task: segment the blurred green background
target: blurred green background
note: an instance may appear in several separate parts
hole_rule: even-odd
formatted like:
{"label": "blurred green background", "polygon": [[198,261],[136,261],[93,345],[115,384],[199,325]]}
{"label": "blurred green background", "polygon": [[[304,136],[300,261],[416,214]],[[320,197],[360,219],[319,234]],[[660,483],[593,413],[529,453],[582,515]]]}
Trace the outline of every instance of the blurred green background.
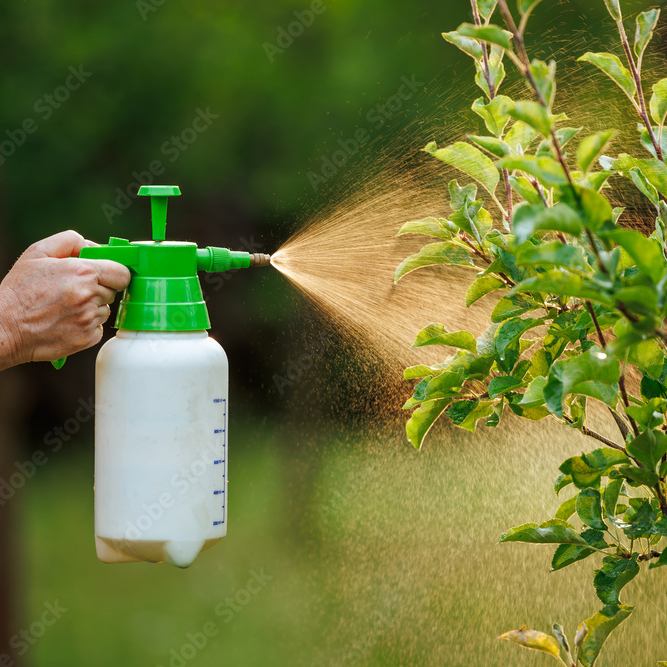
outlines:
{"label": "blurred green background", "polygon": [[[503,528],[551,511],[550,484],[558,457],[582,445],[569,441],[538,457],[541,433],[514,450],[501,436],[475,438],[441,431],[420,455],[406,448],[398,419],[380,433],[354,419],[354,395],[364,384],[336,332],[319,369],[304,375],[294,393],[281,397],[271,378],[321,334],[323,326],[283,277],[268,270],[205,284],[215,334],[231,357],[233,398],[230,535],[185,573],[165,566],[105,566],[96,562],[92,534],[92,422],[79,423],[61,451],[51,454],[45,441],[93,395],[95,349],[75,356],[59,374],[43,363],[15,369],[0,376],[0,429],[3,479],[39,448],[50,458],[0,510],[2,537],[0,574],[2,640],[39,619],[45,604],[57,601],[68,610],[15,664],[46,666],[111,665],[529,665],[536,659],[494,641],[497,633],[530,621],[545,628],[556,619],[571,627],[597,608],[582,574],[546,577],[548,555],[494,547]],[[368,164],[384,161],[397,140],[408,137],[415,152],[433,137],[441,141],[460,137],[460,120],[478,93],[469,86],[472,64],[439,37],[471,17],[466,0],[322,0],[311,23],[280,52],[273,48],[292,22],[310,23],[309,2],[189,0],[107,1],[5,0],[0,7],[0,266],[6,270],[29,243],[72,227],[100,243],[112,235],[141,240],[149,234],[148,205],[134,197],[136,178],[180,185],[185,196],[170,203],[169,237],[270,253]],[[535,54],[563,57],[563,77],[580,70],[573,58],[610,34],[602,0],[543,3],[529,36]],[[316,192],[307,176],[360,128],[369,128],[367,114],[396,93],[403,77],[420,82],[415,92],[327,184]],[[667,655],[655,636],[666,615],[658,594],[646,588],[635,595],[650,611],[632,621],[642,627],[641,641],[622,630],[605,665],[649,665],[647,641]],[[251,573],[263,569],[273,579],[228,621],[214,612],[218,604],[242,590]],[[209,622],[217,630],[191,658],[173,656],[194,636]],[[205,131],[191,130],[199,113],[210,118]],[[472,532],[471,517],[480,519],[483,529]],[[632,0],[629,11],[647,6]]]}

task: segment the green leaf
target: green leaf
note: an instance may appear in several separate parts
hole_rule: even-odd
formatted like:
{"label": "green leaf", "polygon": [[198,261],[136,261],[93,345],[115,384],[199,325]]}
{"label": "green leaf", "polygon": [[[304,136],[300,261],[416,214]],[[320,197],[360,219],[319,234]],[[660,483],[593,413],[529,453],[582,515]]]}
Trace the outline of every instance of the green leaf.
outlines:
{"label": "green leaf", "polygon": [[566,203],[574,210],[580,214],[582,221],[586,227],[592,231],[597,232],[603,229],[612,227],[613,211],[611,205],[605,197],[595,190],[577,185],[572,186],[567,185],[562,188],[561,197],[561,201]]}
{"label": "green leaf", "polygon": [[486,275],[478,278],[472,283],[466,292],[466,306],[469,307],[484,296],[494,291],[505,287],[505,283],[501,280],[491,275]]}
{"label": "green leaf", "polygon": [[498,95],[493,100],[486,104],[484,102],[484,98],[480,98],[475,101],[472,106],[472,110],[480,116],[484,121],[488,130],[496,137],[501,137],[510,118],[508,111],[514,104],[510,98],[502,95]]}
{"label": "green leaf", "polygon": [[497,26],[492,24],[487,26],[478,26],[468,23],[464,23],[458,27],[457,31],[460,35],[497,45],[506,50],[511,50],[512,46],[512,33]]}
{"label": "green leaf", "polygon": [[637,562],[637,554],[633,554],[632,560],[619,559],[615,557],[605,557],[603,560],[603,565],[601,569],[597,570],[594,579],[594,584],[599,599],[606,605],[620,605],[619,595],[622,588],[635,578],[639,571],[639,566]]}
{"label": "green leaf", "polygon": [[627,444],[627,450],[630,455],[639,461],[650,470],[656,470],[662,458],[667,452],[667,436],[663,431],[648,430],[638,436],[633,440]]}
{"label": "green leaf", "polygon": [[477,0],[478,9],[482,19],[486,21],[488,20],[495,10],[497,5],[498,0]]}
{"label": "green leaf", "polygon": [[636,17],[636,28],[634,49],[637,57],[641,58],[648,44],[651,40],[653,36],[653,32],[656,26],[660,16],[660,9],[654,9],[643,12]]}
{"label": "green leaf", "polygon": [[582,172],[587,173],[592,165],[603,152],[615,134],[615,130],[602,131],[589,136],[584,139],[579,146],[578,151],[578,165]]}
{"label": "green leaf", "polygon": [[610,517],[614,517],[615,515],[618,498],[624,483],[624,479],[618,479],[610,480],[604,489],[603,500],[605,514]]}
{"label": "green leaf", "polygon": [[591,528],[602,531],[606,531],[607,527],[602,518],[602,505],[600,492],[596,489],[591,488],[587,488],[580,491],[577,497],[576,506],[576,512],[583,523]]}
{"label": "green leaf", "polygon": [[425,438],[435,422],[443,413],[451,401],[447,399],[430,401],[424,403],[414,411],[406,426],[406,431],[408,439],[416,449],[420,449]]}
{"label": "green leaf", "polygon": [[494,401],[460,401],[454,404],[445,413],[452,421],[456,426],[474,433],[476,429],[476,425],[478,421],[488,418],[494,413]]}
{"label": "green leaf", "polygon": [[475,337],[470,333],[466,331],[462,331],[450,333],[446,330],[442,324],[432,323],[420,331],[412,347],[420,347],[432,345],[445,345],[467,350],[474,353],[477,353],[477,343]]}
{"label": "green leaf", "polygon": [[570,524],[564,521],[553,519],[539,525],[535,523],[527,523],[511,529],[502,535],[499,541],[500,543],[511,542],[521,542],[539,544],[576,544],[585,546],[588,544],[574,529]]}
{"label": "green leaf", "polygon": [[541,204],[541,198],[530,181],[524,177],[510,176],[510,184],[519,194],[523,198],[530,204]]}
{"label": "green leaf", "polygon": [[[488,75],[483,63],[475,60],[476,77],[475,75],[475,83],[485,94],[490,101],[494,95],[491,90],[491,85],[495,94],[497,92],[505,78],[506,74],[502,59],[505,52],[498,46],[492,45],[491,50],[491,55],[489,59],[489,66]],[[498,52],[501,57],[494,56]]]}
{"label": "green leaf", "polygon": [[645,468],[640,468],[630,465],[619,466],[619,473],[628,480],[631,486],[636,486],[636,487],[644,485],[651,487],[653,487],[659,483],[659,476],[654,472]]}
{"label": "green leaf", "polygon": [[600,238],[614,242],[623,248],[632,258],[641,272],[649,276],[656,285],[660,283],[667,265],[661,245],[657,241],[647,238],[637,231],[625,229],[619,229],[612,231],[599,233]]}
{"label": "green leaf", "polygon": [[459,187],[457,180],[453,180],[448,183],[448,188],[450,196],[450,204],[453,211],[458,211],[471,204],[476,200],[477,190],[477,186],[474,184],[469,184],[463,187]]}
{"label": "green leaf", "polygon": [[447,221],[443,220],[439,220],[433,217],[429,217],[418,221],[411,221],[404,224],[396,236],[407,234],[421,234],[443,239],[448,240],[452,238],[452,232],[445,227]]}
{"label": "green leaf", "polygon": [[499,639],[509,640],[525,648],[542,652],[557,658],[560,662],[560,650],[559,645],[555,638],[539,631],[529,630],[524,626],[518,630],[507,632],[500,636]]}
{"label": "green leaf", "polygon": [[467,251],[457,244],[450,242],[445,242],[441,243],[435,243],[426,245],[416,254],[409,257],[400,264],[395,273],[395,283],[409,273],[417,269],[429,266],[437,265],[474,266]]}
{"label": "green leaf", "polygon": [[543,324],[545,320],[529,318],[523,319],[519,317],[515,317],[507,320],[499,327],[496,333],[496,349],[501,358],[503,357],[505,352],[509,346],[528,331]]}
{"label": "green leaf", "polygon": [[541,273],[522,282],[514,288],[512,292],[540,292],[557,295],[563,297],[575,297],[605,304],[611,306],[610,300],[606,298],[597,285],[587,279],[575,274],[564,272],[561,268]]}
{"label": "green leaf", "polygon": [[516,121],[512,126],[505,136],[505,140],[512,148],[514,152],[524,152],[534,140],[538,133],[530,126],[520,121]]}
{"label": "green leaf", "polygon": [[649,401],[646,405],[634,406],[630,406],[626,408],[627,414],[633,418],[638,424],[641,430],[645,430],[658,427],[664,423],[664,414],[667,410],[667,402],[665,399],[655,398]]}
{"label": "green leaf", "polygon": [[609,13],[615,21],[622,21],[622,15],[619,0],[604,0],[606,6]]}
{"label": "green leaf", "polygon": [[547,109],[537,102],[530,101],[516,102],[513,106],[508,106],[507,110],[510,116],[516,120],[524,122],[541,134],[546,138],[550,137],[552,125],[552,118]]}
{"label": "green leaf", "polygon": [[467,138],[475,144],[493,154],[494,156],[502,158],[512,153],[511,147],[505,142],[494,137],[489,137],[473,135],[467,135]]}
{"label": "green leaf", "polygon": [[649,400],[653,398],[667,398],[667,388],[663,383],[645,375],[643,376],[641,383],[641,394],[645,399]]}
{"label": "green leaf", "polygon": [[564,628],[560,624],[554,623],[552,627],[552,633],[558,642],[563,651],[564,651],[570,660],[570,662],[573,662],[571,656],[569,643],[565,634]]}
{"label": "green leaf", "polygon": [[567,184],[567,178],[560,164],[550,157],[537,157],[536,156],[509,156],[496,163],[496,166],[501,169],[506,169],[510,171],[519,170],[537,178],[545,187],[550,188],[554,186],[559,186]]}
{"label": "green leaf", "polygon": [[526,14],[532,11],[542,0],[517,0],[517,7],[519,11],[522,15]]}
{"label": "green leaf", "polygon": [[584,230],[580,216],[566,204],[558,203],[552,208],[547,208],[542,205],[525,205],[516,209],[514,217],[514,232],[518,245],[523,244],[527,239],[538,231],[555,231],[577,236]]}
{"label": "green leaf", "polygon": [[564,244],[558,241],[547,243],[543,243],[537,246],[527,245],[519,250],[516,255],[517,265],[524,266],[545,266],[549,267],[560,266],[585,272],[590,272],[590,267],[586,261],[583,251],[580,247]]}
{"label": "green leaf", "polygon": [[529,297],[517,294],[512,296],[502,298],[497,304],[492,313],[491,317],[491,321],[495,323],[499,323],[511,318],[533,311],[541,307],[536,301]]}
{"label": "green leaf", "polygon": [[621,463],[628,463],[629,459],[621,452],[611,448],[603,447],[582,456],[574,456],[564,462],[559,469],[563,475],[571,477],[574,484],[578,489],[597,488],[602,477],[610,468]]}
{"label": "green leaf", "polygon": [[609,357],[596,346],[578,356],[557,362],[551,368],[547,384],[544,390],[547,408],[559,417],[563,415],[562,401],[578,384],[593,381],[601,382],[610,385],[617,383],[620,378],[620,370],[619,363],[616,359]]}
{"label": "green leaf", "polygon": [[659,196],[657,190],[648,180],[641,171],[641,170],[635,167],[636,168],[632,168],[628,174],[635,185],[656,207],[659,207]]}
{"label": "green leaf", "polygon": [[650,103],[650,108],[651,114],[655,122],[660,126],[664,125],[667,114],[667,78],[665,78],[653,85],[653,94]]}
{"label": "green leaf", "polygon": [[[595,553],[595,549],[578,545],[566,545],[564,544],[557,547],[551,563],[551,572],[562,569]],[[604,540],[603,532],[591,529],[587,529],[581,533],[582,538],[592,547],[599,549],[603,549],[609,547]]]}
{"label": "green leaf", "polygon": [[545,401],[543,391],[547,381],[546,377],[539,376],[534,378],[526,390],[520,402],[521,405],[527,408],[531,408],[538,407],[544,404]]}
{"label": "green leaf", "polygon": [[[533,59],[530,65],[530,72],[536,87],[540,94],[541,98],[545,101],[547,109],[551,109],[555,100],[556,88],[556,75],[557,65],[555,60],[551,60],[548,64],[538,59]],[[549,121],[549,128],[555,119],[550,117],[547,111],[547,117]]]}
{"label": "green leaf", "polygon": [[663,162],[657,159],[636,159],[626,154],[621,154],[614,163],[614,169],[628,176],[633,167],[639,169],[649,182],[663,195],[667,197],[667,165]]}
{"label": "green leaf", "polygon": [[502,377],[497,377],[492,380],[489,385],[489,398],[494,399],[513,389],[522,386],[522,381],[511,376],[500,376]]}
{"label": "green leaf", "polygon": [[624,513],[622,520],[615,519],[614,523],[622,528],[626,536],[631,540],[635,540],[641,537],[649,539],[652,535],[663,533],[663,526],[657,525],[655,520],[656,516],[649,500],[633,498],[628,501],[632,505]]}
{"label": "green leaf", "polygon": [[[657,561],[650,564],[649,569],[651,570],[657,567],[661,567],[667,564],[667,549],[664,549]],[[661,662],[657,664],[663,665],[667,665],[667,662]]]}
{"label": "green leaf", "polygon": [[575,513],[578,495],[577,493],[576,495],[563,502],[559,507],[555,514],[555,518],[561,520],[566,521]]}
{"label": "green leaf", "polygon": [[[619,605],[605,606],[601,611],[585,621],[588,632],[582,643],[579,652],[579,659],[584,667],[593,667],[594,664],[604,644],[611,632],[615,629],[625,620],[629,617],[634,610],[634,607]],[[608,4],[610,0],[605,0]]]}
{"label": "green leaf", "polygon": [[559,494],[562,489],[567,487],[568,485],[573,483],[572,475],[568,474],[562,474],[558,476],[558,477],[554,485],[554,489],[557,495]]}
{"label": "green leaf", "polygon": [[481,45],[477,40],[468,38],[461,35],[455,31],[442,33],[443,38],[450,43],[458,47],[462,51],[477,61],[481,61],[483,57],[483,53]]}
{"label": "green leaf", "polygon": [[417,365],[404,370],[404,380],[416,379],[438,375],[443,372],[442,369],[437,369],[437,368],[424,365]]}
{"label": "green leaf", "polygon": [[631,73],[621,62],[619,58],[615,55],[607,53],[593,53],[589,52],[582,56],[577,60],[580,62],[589,62],[595,65],[617,84],[630,99],[633,100],[637,91],[636,83]]}
{"label": "green leaf", "polygon": [[451,218],[451,222],[456,225],[459,229],[474,236],[478,243],[482,244],[482,239],[491,228],[494,223],[489,213],[483,207],[484,202],[480,200],[472,203],[465,203],[461,209],[452,213]]}
{"label": "green leaf", "polygon": [[430,144],[425,150],[441,161],[460,170],[479,182],[490,194],[494,193],[500,178],[499,174],[492,161],[478,149],[468,144],[462,142],[458,142],[449,147],[441,149],[435,149]]}

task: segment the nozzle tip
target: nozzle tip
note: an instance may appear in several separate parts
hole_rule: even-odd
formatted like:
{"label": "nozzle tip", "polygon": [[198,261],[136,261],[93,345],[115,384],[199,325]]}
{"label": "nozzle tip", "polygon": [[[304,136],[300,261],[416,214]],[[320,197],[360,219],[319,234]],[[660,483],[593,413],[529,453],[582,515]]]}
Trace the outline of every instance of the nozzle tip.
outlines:
{"label": "nozzle tip", "polygon": [[271,256],[268,254],[259,253],[255,253],[251,255],[250,267],[258,267],[269,266],[271,262]]}

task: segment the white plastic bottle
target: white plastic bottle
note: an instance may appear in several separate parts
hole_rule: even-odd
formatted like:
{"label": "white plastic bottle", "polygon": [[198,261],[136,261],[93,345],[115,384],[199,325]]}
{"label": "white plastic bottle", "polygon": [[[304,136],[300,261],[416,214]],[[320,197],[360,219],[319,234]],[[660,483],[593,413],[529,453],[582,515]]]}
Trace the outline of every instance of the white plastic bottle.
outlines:
{"label": "white plastic bottle", "polygon": [[96,374],[95,531],[97,554],[101,561],[109,563],[140,561],[156,562],[165,561],[180,567],[189,567],[201,551],[212,546],[226,534],[227,494],[227,461],[228,360],[222,347],[205,332],[134,332],[121,330],[98,354]]}
{"label": "white plastic bottle", "polygon": [[108,245],[83,248],[81,258],[113,260],[130,268],[132,277],[119,308],[116,324],[119,333],[99,351],[96,370],[95,537],[98,558],[107,563],[164,561],[180,567],[189,567],[201,551],[210,547],[226,534],[227,519],[228,413],[228,361],[222,347],[207,334],[210,322],[197,271],[217,272],[269,264],[270,256],[214,248],[198,249],[194,243],[166,241],[166,197],[181,194],[176,186],[143,186],[138,194],[152,196],[153,240],[132,242],[112,237]]}

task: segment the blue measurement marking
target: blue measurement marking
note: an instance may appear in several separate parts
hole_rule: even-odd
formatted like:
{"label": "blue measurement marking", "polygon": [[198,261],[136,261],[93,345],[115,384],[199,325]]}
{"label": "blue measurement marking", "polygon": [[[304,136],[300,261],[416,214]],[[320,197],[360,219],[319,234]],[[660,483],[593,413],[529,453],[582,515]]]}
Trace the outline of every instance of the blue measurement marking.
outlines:
{"label": "blue measurement marking", "polygon": [[[223,428],[214,429],[214,434],[217,435],[223,434],[223,441],[222,445],[223,449],[223,458],[221,459],[214,460],[214,465],[223,465],[222,477],[225,484],[226,484],[226,448],[227,444],[226,437],[226,405],[227,401],[226,398],[214,398],[213,403],[218,404],[223,403]],[[225,503],[223,503],[221,507],[223,516],[222,520],[214,521],[212,525],[216,526],[221,525],[225,523]],[[213,491],[213,495],[222,495],[224,500],[225,496],[224,486],[223,489],[217,489]]]}

